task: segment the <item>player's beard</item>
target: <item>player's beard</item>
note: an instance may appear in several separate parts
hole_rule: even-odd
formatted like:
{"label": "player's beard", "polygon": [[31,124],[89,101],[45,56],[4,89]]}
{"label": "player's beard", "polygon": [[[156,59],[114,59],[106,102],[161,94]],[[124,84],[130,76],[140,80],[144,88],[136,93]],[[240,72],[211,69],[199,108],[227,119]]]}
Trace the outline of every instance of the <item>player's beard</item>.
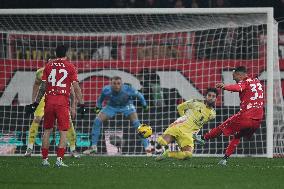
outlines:
{"label": "player's beard", "polygon": [[215,101],[206,100],[206,102],[207,106],[212,107],[214,107],[215,103]]}

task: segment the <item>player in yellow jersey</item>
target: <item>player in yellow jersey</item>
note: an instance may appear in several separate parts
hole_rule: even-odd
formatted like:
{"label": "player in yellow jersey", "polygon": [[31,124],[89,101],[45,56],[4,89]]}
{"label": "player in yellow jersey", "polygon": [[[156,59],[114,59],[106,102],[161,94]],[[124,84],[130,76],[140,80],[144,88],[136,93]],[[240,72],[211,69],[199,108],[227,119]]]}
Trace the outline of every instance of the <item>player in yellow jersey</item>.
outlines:
{"label": "player in yellow jersey", "polygon": [[167,128],[163,135],[158,138],[157,142],[162,146],[167,146],[170,142],[176,141],[181,151],[174,151],[170,152],[169,150],[165,150],[163,154],[157,157],[156,160],[162,160],[166,158],[186,159],[191,157],[194,149],[194,134],[198,133],[203,126],[205,124],[216,117],[216,113],[214,109],[215,102],[218,94],[217,88],[208,88],[204,100],[199,100],[193,99],[185,102],[181,104],[177,107],[180,117]]}
{"label": "player in yellow jersey", "polygon": [[[36,136],[38,133],[38,128],[41,121],[44,115],[44,108],[45,104],[44,97],[43,97],[40,102],[34,114],[34,117],[33,121],[29,130],[29,135],[27,149],[24,156],[29,157],[31,156],[33,149],[33,148],[35,141]],[[76,114],[76,104],[75,99],[74,92],[73,88],[71,88],[71,92],[70,99],[71,97],[70,120],[70,128],[68,131],[67,135],[67,139],[69,143],[71,156],[77,158],[81,157],[80,156],[76,151],[76,134],[71,118],[75,118]],[[41,76],[42,78],[44,68],[37,69],[35,81],[33,86],[32,97],[32,102],[34,102],[40,87],[41,81]]]}

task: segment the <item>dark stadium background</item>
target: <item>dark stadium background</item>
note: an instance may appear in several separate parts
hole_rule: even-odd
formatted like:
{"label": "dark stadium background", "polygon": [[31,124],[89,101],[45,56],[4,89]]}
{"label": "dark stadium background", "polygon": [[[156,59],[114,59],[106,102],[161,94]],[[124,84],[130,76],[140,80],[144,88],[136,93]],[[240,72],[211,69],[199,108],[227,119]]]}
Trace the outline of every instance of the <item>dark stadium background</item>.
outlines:
{"label": "dark stadium background", "polygon": [[274,7],[275,15],[274,17],[277,18],[284,17],[284,0],[103,0],[105,1],[97,0],[50,0],[46,1],[36,0],[0,0],[0,8],[171,8],[175,7],[178,8],[182,7],[187,8],[197,8],[234,7]]}
{"label": "dark stadium background", "polygon": [[[274,18],[279,21],[280,20],[284,20],[284,0],[79,0],[50,0],[46,1],[38,0],[0,0],[0,9],[7,8],[213,8],[236,7],[274,7]],[[280,31],[284,31],[284,23],[280,21],[279,25]]]}

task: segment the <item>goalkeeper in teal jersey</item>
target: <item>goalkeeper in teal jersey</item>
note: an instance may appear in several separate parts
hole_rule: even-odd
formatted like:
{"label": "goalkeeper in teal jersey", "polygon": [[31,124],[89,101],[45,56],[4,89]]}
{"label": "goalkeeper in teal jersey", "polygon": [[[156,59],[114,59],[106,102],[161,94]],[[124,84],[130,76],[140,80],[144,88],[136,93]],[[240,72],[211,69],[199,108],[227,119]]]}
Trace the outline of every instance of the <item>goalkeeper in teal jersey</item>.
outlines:
{"label": "goalkeeper in teal jersey", "polygon": [[[92,132],[92,146],[87,150],[83,152],[86,155],[97,153],[97,145],[101,130],[102,123],[113,117],[118,113],[122,113],[125,117],[129,118],[131,123],[133,127],[137,129],[141,124],[136,113],[136,109],[133,104],[133,99],[138,98],[143,106],[143,109],[147,111],[148,107],[143,95],[132,87],[123,83],[121,78],[117,76],[111,77],[111,84],[104,87],[100,96],[97,102],[96,109],[98,114],[93,123]],[[149,139],[141,138],[141,141],[146,152],[149,156],[151,153],[151,147],[148,140]],[[103,100],[107,100],[107,105],[104,107],[102,107]]]}

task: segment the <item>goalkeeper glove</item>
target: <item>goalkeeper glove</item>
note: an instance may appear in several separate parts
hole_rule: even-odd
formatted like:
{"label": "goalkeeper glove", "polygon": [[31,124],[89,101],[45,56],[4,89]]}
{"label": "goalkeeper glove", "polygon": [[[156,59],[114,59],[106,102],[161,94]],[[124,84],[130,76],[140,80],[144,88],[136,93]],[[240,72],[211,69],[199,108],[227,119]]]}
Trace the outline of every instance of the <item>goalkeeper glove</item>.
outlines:
{"label": "goalkeeper glove", "polygon": [[94,110],[95,113],[98,114],[100,113],[98,112],[100,112],[102,108],[96,106]]}
{"label": "goalkeeper glove", "polygon": [[147,105],[143,105],[143,111],[146,112],[150,109],[149,108]]}
{"label": "goalkeeper glove", "polygon": [[205,141],[203,137],[204,136],[198,135],[194,133],[192,136],[195,141],[202,146],[206,145],[205,144]]}
{"label": "goalkeeper glove", "polygon": [[79,104],[78,113],[81,115],[81,119],[85,118],[84,117],[84,115],[86,111],[85,105],[83,104]]}
{"label": "goalkeeper glove", "polygon": [[34,113],[39,104],[40,103],[35,102],[31,104],[25,106],[25,111],[27,116],[28,116]]}

